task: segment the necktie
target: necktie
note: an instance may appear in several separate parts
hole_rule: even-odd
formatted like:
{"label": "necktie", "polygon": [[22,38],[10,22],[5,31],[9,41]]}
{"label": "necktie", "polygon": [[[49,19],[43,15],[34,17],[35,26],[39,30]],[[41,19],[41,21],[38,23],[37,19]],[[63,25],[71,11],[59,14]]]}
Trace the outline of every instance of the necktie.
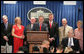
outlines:
{"label": "necktie", "polygon": [[64,37],[65,35],[65,28],[64,26],[63,35]]}
{"label": "necktie", "polygon": [[50,21],[50,23],[50,30],[52,26],[51,23]]}
{"label": "necktie", "polygon": [[71,38],[71,43],[70,41],[72,47],[73,46],[74,46],[73,38]]}
{"label": "necktie", "polygon": [[33,28],[33,24],[31,24],[31,30]]}
{"label": "necktie", "polygon": [[68,41],[68,46],[71,47],[71,38],[69,38]]}
{"label": "necktie", "polygon": [[7,24],[5,24],[5,28],[7,29]]}
{"label": "necktie", "polygon": [[41,30],[41,23],[40,25],[40,32]]}
{"label": "necktie", "polygon": [[71,46],[71,37],[70,39],[70,48]]}

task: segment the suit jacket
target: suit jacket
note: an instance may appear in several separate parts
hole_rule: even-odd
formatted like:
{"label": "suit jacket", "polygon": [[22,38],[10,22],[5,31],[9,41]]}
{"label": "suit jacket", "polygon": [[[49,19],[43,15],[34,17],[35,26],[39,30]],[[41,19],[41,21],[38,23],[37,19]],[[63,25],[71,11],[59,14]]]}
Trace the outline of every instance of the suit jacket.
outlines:
{"label": "suit jacket", "polygon": [[31,24],[30,24],[26,26],[24,30],[25,39],[24,40],[24,41],[28,40],[26,39],[27,37],[27,31],[32,31],[33,29],[32,27],[31,29]]}
{"label": "suit jacket", "polygon": [[[80,50],[79,41],[77,39],[73,38],[73,40],[74,46],[71,46],[72,49],[76,51]],[[62,44],[64,49],[66,49],[64,48],[68,46],[68,37],[65,38],[64,37],[61,43]]]}
{"label": "suit jacket", "polygon": [[[40,31],[40,26],[38,22],[36,22],[33,26],[33,31]],[[47,24],[43,23],[41,27],[41,31],[48,31]]]}
{"label": "suit jacket", "polygon": [[66,25],[65,32],[65,36],[63,36],[63,34],[64,26],[59,27],[59,41],[61,44],[62,39],[68,36],[68,31],[72,29],[74,29],[70,26]]}
{"label": "suit jacket", "polygon": [[48,29],[50,37],[51,38],[52,37],[57,38],[59,32],[58,28],[58,24],[55,22],[54,21],[50,30],[50,28],[49,21],[44,22],[48,25]]}
{"label": "suit jacket", "polygon": [[33,28],[31,28],[31,24],[27,25],[27,27],[25,29],[29,31],[32,31]]}
{"label": "suit jacket", "polygon": [[48,25],[48,29],[50,37],[50,38],[53,37],[55,38],[55,41],[52,41],[50,45],[52,46],[52,45],[56,47],[57,47],[58,41],[57,43],[57,38],[59,38],[59,34],[58,23],[57,23],[53,21],[51,29],[50,30],[50,26],[49,21],[44,22]]}
{"label": "suit jacket", "polygon": [[13,36],[11,36],[12,28],[12,26],[9,22],[8,24],[7,31],[4,24],[5,23],[1,23],[1,45],[6,45],[6,42],[3,38],[3,36],[7,36],[9,40],[8,43],[9,45],[13,45]]}

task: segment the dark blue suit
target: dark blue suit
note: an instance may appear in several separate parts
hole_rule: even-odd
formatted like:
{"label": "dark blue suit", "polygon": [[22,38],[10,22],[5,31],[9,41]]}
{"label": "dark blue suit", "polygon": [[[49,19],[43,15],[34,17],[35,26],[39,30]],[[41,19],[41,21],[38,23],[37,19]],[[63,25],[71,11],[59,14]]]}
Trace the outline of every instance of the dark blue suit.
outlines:
{"label": "dark blue suit", "polygon": [[[74,46],[71,46],[71,48],[75,51],[76,51],[80,50],[79,41],[77,39],[73,38]],[[61,45],[62,43],[64,50],[66,46],[67,48],[68,42],[68,37],[67,37],[63,39],[61,43]]]}
{"label": "dark blue suit", "polygon": [[[40,31],[40,26],[38,22],[36,22],[33,26],[33,31]],[[47,24],[43,23],[41,27],[41,31],[48,31]]]}

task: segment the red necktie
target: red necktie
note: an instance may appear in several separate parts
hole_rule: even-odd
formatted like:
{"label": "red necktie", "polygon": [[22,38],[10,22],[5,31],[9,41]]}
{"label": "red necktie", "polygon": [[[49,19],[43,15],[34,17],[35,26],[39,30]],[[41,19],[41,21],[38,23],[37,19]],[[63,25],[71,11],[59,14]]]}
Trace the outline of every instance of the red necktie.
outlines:
{"label": "red necktie", "polygon": [[51,25],[51,21],[50,24],[50,29],[52,26]]}
{"label": "red necktie", "polygon": [[40,32],[41,30],[41,23],[40,25]]}

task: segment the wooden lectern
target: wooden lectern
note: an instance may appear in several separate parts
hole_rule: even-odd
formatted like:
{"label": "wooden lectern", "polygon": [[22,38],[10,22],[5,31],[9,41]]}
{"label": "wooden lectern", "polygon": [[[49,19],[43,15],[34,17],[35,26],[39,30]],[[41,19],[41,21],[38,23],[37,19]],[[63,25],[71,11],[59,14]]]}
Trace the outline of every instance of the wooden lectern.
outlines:
{"label": "wooden lectern", "polygon": [[32,53],[32,47],[35,45],[41,45],[43,40],[49,40],[49,36],[47,31],[27,31],[27,41],[29,44],[29,53]]}

